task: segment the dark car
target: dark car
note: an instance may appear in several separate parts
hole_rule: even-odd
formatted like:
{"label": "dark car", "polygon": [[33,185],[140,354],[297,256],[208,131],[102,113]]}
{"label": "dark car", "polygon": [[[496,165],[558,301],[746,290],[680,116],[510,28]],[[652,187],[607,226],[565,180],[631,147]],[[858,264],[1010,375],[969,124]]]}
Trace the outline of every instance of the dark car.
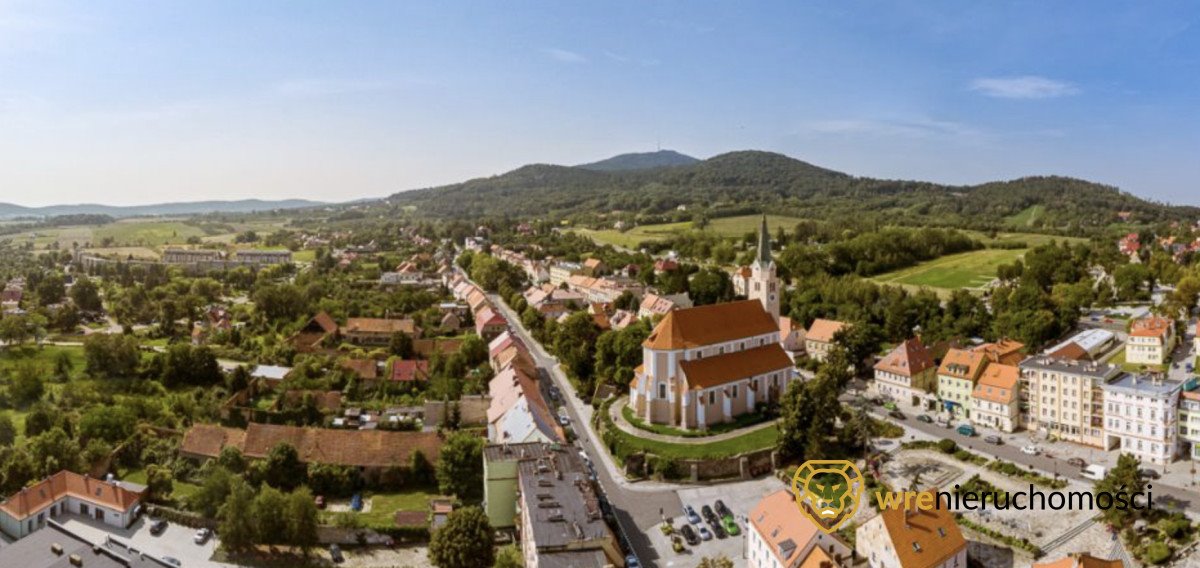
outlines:
{"label": "dark car", "polygon": [[723,539],[728,536],[726,531],[722,525],[721,521],[715,517],[708,521],[709,526],[714,535],[718,539]]}
{"label": "dark car", "polygon": [[691,525],[684,525],[680,530],[681,533],[686,542],[691,546],[695,546],[700,543],[700,539],[696,532]]}
{"label": "dark car", "polygon": [[1143,468],[1139,470],[1139,475],[1143,478],[1155,480],[1159,479],[1161,475],[1158,471],[1150,468]]}
{"label": "dark car", "polygon": [[718,499],[714,505],[715,510],[718,516],[723,518],[729,516],[733,516],[731,510],[722,502],[724,501]]}
{"label": "dark car", "polygon": [[703,518],[710,523],[718,519],[714,513],[712,508],[705,504],[702,508],[701,513]]}
{"label": "dark car", "polygon": [[1073,457],[1067,460],[1067,462],[1069,465],[1083,469],[1087,464],[1085,460],[1081,458],[1077,457]]}
{"label": "dark car", "polygon": [[925,414],[921,414],[916,417],[918,421],[926,423],[932,423],[934,422],[933,418]]}
{"label": "dark car", "polygon": [[329,550],[331,560],[335,563],[342,563],[345,559],[343,554],[340,548],[337,544],[332,544],[334,545],[330,545]]}
{"label": "dark car", "polygon": [[151,535],[157,536],[162,534],[168,527],[168,523],[166,520],[158,519],[156,520],[152,520],[149,531]]}
{"label": "dark car", "polygon": [[1000,436],[996,435],[989,435],[984,437],[984,442],[995,445],[999,445],[1003,444],[1003,440]]}
{"label": "dark car", "polygon": [[165,556],[161,559],[165,562],[173,566],[182,567],[182,563],[179,559],[169,556]]}
{"label": "dark car", "polygon": [[892,410],[887,413],[892,418],[898,420],[906,420],[906,415],[899,410]]}

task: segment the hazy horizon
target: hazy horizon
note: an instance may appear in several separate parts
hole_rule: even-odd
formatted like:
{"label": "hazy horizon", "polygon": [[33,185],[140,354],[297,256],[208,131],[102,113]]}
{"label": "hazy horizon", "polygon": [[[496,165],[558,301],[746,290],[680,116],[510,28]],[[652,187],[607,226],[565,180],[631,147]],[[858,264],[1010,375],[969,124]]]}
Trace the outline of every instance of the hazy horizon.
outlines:
{"label": "hazy horizon", "polygon": [[1034,175],[1064,175],[1116,186],[1141,198],[1199,206],[1200,147],[1200,6],[1184,3],[1091,3],[963,5],[949,1],[911,5],[764,2],[755,4],[618,2],[591,5],[386,2],[344,4],[267,2],[241,3],[226,0],[199,4],[0,2],[0,202],[37,206],[86,203],[117,205],[248,199],[343,202],[494,175],[531,163],[579,164],[660,146],[701,158],[744,148],[772,151],[852,175],[964,185]]}

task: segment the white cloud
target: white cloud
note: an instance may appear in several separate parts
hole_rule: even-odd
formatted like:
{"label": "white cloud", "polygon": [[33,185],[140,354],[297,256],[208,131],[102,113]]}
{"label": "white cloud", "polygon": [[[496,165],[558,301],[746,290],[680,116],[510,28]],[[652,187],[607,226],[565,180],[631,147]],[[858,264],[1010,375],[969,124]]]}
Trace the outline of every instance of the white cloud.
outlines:
{"label": "white cloud", "polygon": [[543,50],[543,52],[554,60],[564,63],[584,63],[589,60],[581,54],[576,52],[559,48],[548,48]]}
{"label": "white cloud", "polygon": [[978,78],[971,82],[970,90],[978,92],[991,97],[1015,99],[1043,99],[1074,95],[1078,93],[1079,89],[1070,83],[1037,76],[1017,76],[1008,77]]}
{"label": "white cloud", "polygon": [[835,135],[862,135],[917,138],[946,137],[964,138],[981,136],[981,132],[971,126],[957,122],[933,119],[925,117],[912,117],[888,119],[868,118],[854,118],[825,120],[807,123],[806,130],[820,134]]}

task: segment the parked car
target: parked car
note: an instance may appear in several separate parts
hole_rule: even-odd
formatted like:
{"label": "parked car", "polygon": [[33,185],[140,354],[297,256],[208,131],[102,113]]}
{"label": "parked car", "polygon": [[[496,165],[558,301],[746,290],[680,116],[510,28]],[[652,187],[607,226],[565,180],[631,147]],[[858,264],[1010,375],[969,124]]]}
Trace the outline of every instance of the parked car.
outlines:
{"label": "parked car", "polygon": [[364,507],[364,503],[361,494],[356,493],[352,497],[350,503],[350,509],[355,512],[361,512]]}
{"label": "parked car", "polygon": [[732,515],[728,515],[722,518],[722,526],[729,535],[734,536],[738,536],[740,533],[740,528]]}
{"label": "parked car", "polygon": [[701,539],[706,541],[712,539],[713,535],[711,531],[706,527],[701,525],[697,528]]}
{"label": "parked car", "polygon": [[160,519],[156,519],[151,521],[150,527],[149,531],[151,535],[157,536],[162,534],[168,527],[168,521]]}
{"label": "parked car", "polygon": [[888,410],[893,411],[897,410],[897,406],[894,401],[893,403],[892,401],[888,401],[883,404],[884,408]]}
{"label": "parked car", "polygon": [[957,430],[958,434],[968,437],[972,437],[976,435],[976,430],[972,425],[968,424],[963,424],[959,426],[958,425]]}
{"label": "parked car", "polygon": [[207,528],[202,528],[197,530],[193,538],[194,543],[198,545],[204,545],[209,539],[212,535],[212,531]]}
{"label": "parked car", "polygon": [[720,520],[715,517],[709,520],[709,527],[712,531],[715,536],[719,539],[723,539],[727,537],[727,533],[726,532],[721,524]]}
{"label": "parked car", "polygon": [[689,523],[698,525],[702,522],[701,519],[692,506],[684,504],[683,509],[684,513]]}
{"label": "parked car", "polygon": [[894,409],[889,411],[888,415],[894,419],[899,420],[906,420],[906,415],[899,410]]}
{"label": "parked car", "polygon": [[344,556],[340,548],[337,544],[333,544],[329,546],[330,559],[335,563],[341,563],[345,561]]}
{"label": "parked car", "polygon": [[921,414],[916,417],[918,421],[926,423],[933,423],[934,421],[931,417],[925,414]]}
{"label": "parked car", "polygon": [[711,523],[717,519],[717,517],[710,506],[704,505],[701,510],[701,514],[704,519],[705,520]]}
{"label": "parked car", "polygon": [[718,516],[722,518],[728,516],[732,516],[731,510],[724,504],[722,500],[719,499],[714,502],[714,509]]}
{"label": "parked car", "polygon": [[691,525],[684,525],[680,531],[684,539],[689,545],[694,546],[700,542],[700,538],[698,537],[696,532]]}
{"label": "parked car", "polygon": [[1024,454],[1034,456],[1039,455],[1042,451],[1035,445],[1028,445],[1021,447],[1020,451]]}
{"label": "parked car", "polygon": [[1000,445],[1003,443],[1003,439],[997,435],[989,435],[983,438],[986,443],[996,445]]}
{"label": "parked car", "polygon": [[161,558],[165,562],[173,566],[181,567],[182,565],[181,561],[175,557],[165,556]]}
{"label": "parked car", "polygon": [[1083,468],[1087,465],[1086,461],[1081,458],[1077,457],[1073,457],[1067,460],[1067,462],[1070,465],[1076,467]]}
{"label": "parked car", "polygon": [[1143,468],[1139,470],[1139,476],[1143,478],[1148,479],[1155,480],[1160,479],[1161,475],[1158,471],[1151,468]]}
{"label": "parked car", "polygon": [[636,556],[632,554],[628,554],[625,559],[625,564],[626,568],[641,568],[640,562]]}
{"label": "parked car", "polygon": [[1106,475],[1107,471],[1105,467],[1095,464],[1090,464],[1083,468],[1080,473],[1085,478],[1093,480],[1102,480]]}

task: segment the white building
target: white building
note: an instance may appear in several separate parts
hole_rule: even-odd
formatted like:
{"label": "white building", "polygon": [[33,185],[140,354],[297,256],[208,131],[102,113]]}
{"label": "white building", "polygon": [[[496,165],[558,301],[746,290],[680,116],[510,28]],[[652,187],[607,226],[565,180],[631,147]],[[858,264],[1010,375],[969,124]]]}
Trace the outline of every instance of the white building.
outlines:
{"label": "white building", "polygon": [[1059,439],[1099,448],[1106,447],[1105,428],[1105,410],[1103,386],[1124,373],[1115,365],[1048,356],[1035,356],[1021,362],[1021,389],[1020,400],[1021,420],[1025,427],[1042,435],[1052,435]]}
{"label": "white building", "polygon": [[122,529],[127,528],[134,521],[145,488],[128,484],[99,480],[65,470],[26,488],[0,502],[0,529],[12,538],[20,539],[41,528],[50,520],[68,514],[78,515],[88,519]]}
{"label": "white building", "polygon": [[1144,462],[1163,465],[1171,462],[1177,453],[1179,444],[1178,431],[1178,406],[1183,383],[1148,375],[1139,375],[1126,374],[1103,386],[1104,395],[1106,447],[1133,454]]}
{"label": "white building", "polygon": [[972,422],[1005,432],[1013,432],[1019,423],[1018,394],[1020,371],[1018,367],[995,363],[987,366],[975,385],[972,395],[970,416]]}
{"label": "white building", "polygon": [[1149,365],[1165,365],[1168,361],[1176,339],[1173,319],[1156,316],[1150,316],[1142,319],[1135,320],[1131,325],[1129,337],[1126,347],[1126,361],[1130,363]]}
{"label": "white building", "polygon": [[874,366],[875,390],[880,394],[907,406],[920,406],[923,400],[932,398],[932,393],[936,391],[937,367],[930,352],[918,338],[911,338],[898,345]]}

